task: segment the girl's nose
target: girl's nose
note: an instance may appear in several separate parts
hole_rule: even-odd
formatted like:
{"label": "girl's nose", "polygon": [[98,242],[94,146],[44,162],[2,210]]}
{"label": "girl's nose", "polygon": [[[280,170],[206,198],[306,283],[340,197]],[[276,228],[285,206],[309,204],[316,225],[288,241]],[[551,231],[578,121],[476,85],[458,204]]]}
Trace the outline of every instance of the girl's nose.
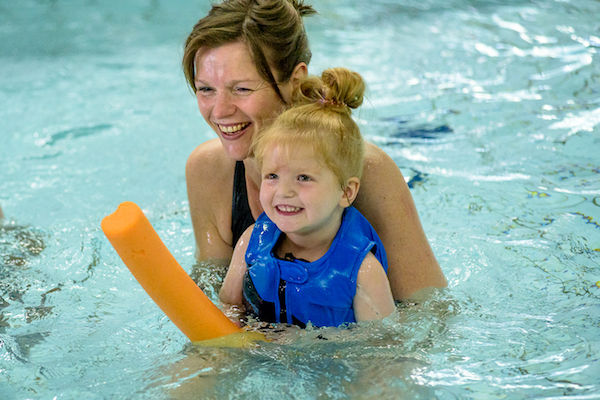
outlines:
{"label": "girl's nose", "polygon": [[280,179],[278,187],[278,194],[283,197],[291,197],[295,195],[296,194],[294,184],[293,182],[287,179]]}

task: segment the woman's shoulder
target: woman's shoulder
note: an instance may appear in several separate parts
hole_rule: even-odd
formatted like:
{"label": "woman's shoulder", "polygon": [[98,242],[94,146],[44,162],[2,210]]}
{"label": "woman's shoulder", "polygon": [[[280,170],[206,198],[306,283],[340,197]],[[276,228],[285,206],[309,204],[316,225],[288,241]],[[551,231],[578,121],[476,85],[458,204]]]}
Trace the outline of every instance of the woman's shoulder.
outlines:
{"label": "woman's shoulder", "polygon": [[186,174],[206,178],[212,181],[220,179],[225,176],[232,177],[235,165],[235,161],[228,157],[224,151],[219,139],[212,139],[201,144],[194,149],[189,156],[186,165]]}
{"label": "woman's shoulder", "polygon": [[[358,194],[358,204],[361,204],[367,198],[375,199],[382,193],[399,190],[403,192],[407,190],[406,184],[403,176],[399,168],[392,158],[387,153],[377,146],[367,142],[365,148],[364,166],[360,190]],[[361,207],[357,207],[360,211],[364,213]]]}
{"label": "woman's shoulder", "polygon": [[213,161],[211,162],[220,161],[225,161],[227,158],[219,139],[215,138],[204,142],[197,146],[191,153],[188,159],[188,163],[204,162]]}
{"label": "woman's shoulder", "polygon": [[377,170],[383,168],[394,171],[401,172],[393,160],[386,152],[376,145],[369,142],[365,142],[364,166],[367,171]]}
{"label": "woman's shoulder", "polygon": [[407,212],[413,212],[414,205],[407,185],[399,168],[391,157],[378,147],[372,144],[367,144],[365,151],[365,160],[360,189],[354,205],[368,220],[385,243],[385,238],[389,232],[397,230],[399,220],[403,220],[402,216]]}
{"label": "woman's shoulder", "polygon": [[235,165],[235,161],[228,157],[223,150],[219,140],[217,139],[203,143],[194,149],[188,158],[186,165],[186,179],[188,191],[188,196],[191,207],[207,207],[214,211],[223,208],[223,212],[227,214],[226,210],[222,206],[222,204],[231,203],[231,190],[223,190],[224,187],[233,187],[233,178]]}

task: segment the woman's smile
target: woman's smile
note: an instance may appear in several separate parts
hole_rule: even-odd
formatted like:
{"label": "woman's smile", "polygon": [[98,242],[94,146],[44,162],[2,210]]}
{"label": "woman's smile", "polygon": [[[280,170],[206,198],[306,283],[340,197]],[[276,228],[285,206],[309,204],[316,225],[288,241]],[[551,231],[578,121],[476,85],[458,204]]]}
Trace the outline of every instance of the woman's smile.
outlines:
{"label": "woman's smile", "polygon": [[228,140],[235,140],[239,138],[245,134],[248,130],[248,128],[253,124],[247,121],[246,123],[226,124],[221,124],[215,123],[215,127],[216,126],[222,138]]}
{"label": "woman's smile", "polygon": [[[205,120],[210,122],[213,129],[220,138],[227,156],[235,160],[242,160],[247,158],[253,135],[281,111],[283,104],[272,88],[268,85],[257,71],[246,44],[240,41],[230,43],[214,48],[202,48],[196,53],[195,64],[197,69],[195,76],[196,96],[199,109]],[[292,84],[286,83],[282,87],[286,88]]]}

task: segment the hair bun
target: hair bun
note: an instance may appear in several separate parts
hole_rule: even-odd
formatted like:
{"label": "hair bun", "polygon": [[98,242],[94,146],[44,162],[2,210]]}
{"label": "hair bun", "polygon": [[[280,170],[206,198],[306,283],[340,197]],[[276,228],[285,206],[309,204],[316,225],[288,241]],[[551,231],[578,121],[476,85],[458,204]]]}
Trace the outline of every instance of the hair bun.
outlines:
{"label": "hair bun", "polygon": [[296,9],[300,16],[302,16],[315,14],[318,12],[310,5],[308,5],[304,4],[303,0],[290,0],[291,3],[295,9]]}
{"label": "hair bun", "polygon": [[326,95],[324,98],[325,101],[329,100],[332,104],[343,104],[353,109],[357,108],[362,104],[365,90],[365,84],[363,79],[360,74],[345,68],[332,68],[325,70],[322,74],[321,79],[326,87]]}
{"label": "hair bun", "polygon": [[347,112],[358,107],[362,104],[365,90],[365,84],[361,75],[345,68],[331,68],[324,71],[320,78],[314,76],[308,77],[302,82],[294,100],[294,102],[302,104],[318,104],[324,107],[329,107],[342,111]]}

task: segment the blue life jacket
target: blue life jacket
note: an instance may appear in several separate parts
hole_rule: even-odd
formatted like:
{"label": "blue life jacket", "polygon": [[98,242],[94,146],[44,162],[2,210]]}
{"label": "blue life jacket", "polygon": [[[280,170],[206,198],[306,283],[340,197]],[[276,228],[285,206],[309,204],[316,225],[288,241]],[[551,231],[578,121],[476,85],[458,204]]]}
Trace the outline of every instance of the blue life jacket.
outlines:
{"label": "blue life jacket", "polygon": [[373,228],[360,212],[353,207],[344,209],[341,225],[329,249],[323,257],[311,263],[300,259],[285,260],[275,257],[273,252],[282,233],[272,221],[263,213],[256,222],[249,242],[245,257],[248,268],[244,281],[243,292],[245,301],[260,320],[268,322],[285,322],[303,326],[310,321],[315,326],[335,326],[356,321],[353,306],[353,300],[355,296],[358,270],[369,251],[373,252],[387,273],[388,264],[384,246]]}

